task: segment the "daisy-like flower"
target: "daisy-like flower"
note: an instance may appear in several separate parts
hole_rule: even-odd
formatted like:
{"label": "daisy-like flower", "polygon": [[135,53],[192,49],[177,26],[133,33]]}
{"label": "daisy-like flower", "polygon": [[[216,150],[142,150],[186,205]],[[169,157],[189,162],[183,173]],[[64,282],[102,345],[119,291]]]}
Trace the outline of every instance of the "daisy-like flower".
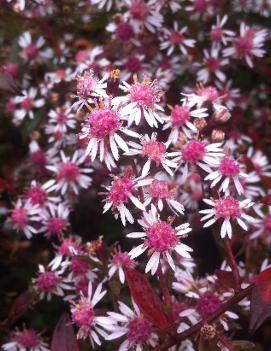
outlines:
{"label": "daisy-like flower", "polygon": [[56,235],[60,238],[62,237],[64,232],[68,226],[69,224],[68,218],[70,211],[67,205],[63,203],[60,203],[56,205],[51,203],[48,203],[47,209],[44,209],[41,214],[41,218],[42,226],[40,229],[41,232],[45,232],[46,237],[47,236]]}
{"label": "daisy-like flower", "polygon": [[75,115],[69,112],[70,108],[69,102],[68,104],[67,102],[64,106],[60,107],[58,107],[54,110],[50,110],[48,114],[49,119],[48,120],[48,124],[46,128],[48,129],[49,127],[54,128],[55,131],[58,131],[63,134],[67,132],[69,128],[70,129],[74,129],[76,125]]}
{"label": "daisy-like flower", "polygon": [[38,204],[32,204],[30,200],[24,202],[22,199],[18,199],[14,208],[11,213],[10,220],[14,228],[18,231],[22,231],[28,239],[39,232],[33,225],[39,223],[41,218],[41,210]]}
{"label": "daisy-like flower", "polygon": [[158,0],[158,6],[162,8],[169,7],[173,13],[174,13],[181,9],[180,1],[178,0]]}
{"label": "daisy-like flower", "polygon": [[261,150],[254,150],[253,147],[249,147],[247,154],[248,157],[252,163],[255,170],[258,175],[261,176],[271,177],[271,166],[267,157]]}
{"label": "daisy-like flower", "polygon": [[244,191],[242,184],[242,180],[241,182],[240,179],[244,178],[248,175],[240,170],[240,166],[237,161],[232,158],[228,157],[223,157],[220,161],[215,170],[208,174],[204,179],[211,181],[211,188],[217,184],[222,181],[220,186],[219,191],[228,192],[230,183],[233,182],[236,190],[239,195],[243,193]]}
{"label": "daisy-like flower", "polygon": [[44,299],[45,297],[50,301],[53,295],[64,296],[64,290],[71,290],[72,288],[71,283],[73,282],[69,278],[65,278],[62,276],[66,268],[63,266],[58,269],[53,270],[52,268],[46,268],[42,265],[37,266],[39,269],[38,276],[32,280],[35,288],[39,295],[40,299]]}
{"label": "daisy-like flower", "polygon": [[52,188],[57,191],[60,191],[63,196],[68,190],[72,190],[75,194],[79,194],[79,188],[87,189],[91,183],[91,178],[87,175],[93,172],[92,168],[83,167],[86,159],[85,155],[82,156],[78,150],[75,151],[72,157],[66,156],[62,150],[60,151],[61,161],[53,165],[48,165],[47,168],[48,169],[56,174],[56,184]]}
{"label": "daisy-like flower", "polygon": [[231,47],[224,49],[223,54],[225,57],[232,56],[242,59],[246,59],[245,60],[247,64],[251,69],[253,66],[253,62],[252,60],[253,56],[259,57],[263,57],[265,53],[265,49],[262,49],[265,40],[266,40],[268,33],[266,29],[258,30],[254,28],[248,26],[242,22],[240,26],[240,36],[233,39]]}
{"label": "daisy-like flower", "polygon": [[164,201],[170,209],[175,213],[180,214],[184,214],[184,207],[180,202],[176,200],[177,190],[176,185],[165,180],[154,179],[150,185],[146,187],[144,204],[146,207],[152,203],[157,206],[158,210],[161,212],[164,208]]}
{"label": "daisy-like flower", "polygon": [[250,199],[246,199],[240,202],[236,199],[229,195],[226,196],[226,197],[215,200],[207,199],[203,199],[204,202],[213,207],[210,209],[205,209],[198,212],[205,215],[201,219],[201,221],[208,221],[202,227],[208,227],[214,224],[217,220],[222,220],[222,223],[220,233],[221,237],[224,238],[227,236],[230,238],[232,237],[232,221],[237,221],[240,227],[247,231],[249,226],[244,222],[251,223],[255,223],[256,219],[246,214],[246,210],[255,204]]}
{"label": "daisy-like flower", "polygon": [[185,34],[187,31],[187,27],[179,28],[178,26],[178,22],[174,20],[173,26],[173,30],[170,30],[166,28],[163,31],[163,37],[161,38],[161,42],[160,46],[161,50],[167,50],[167,55],[170,56],[173,52],[175,48],[177,48],[185,55],[187,55],[187,48],[191,47],[190,48],[195,46],[196,41],[192,39],[187,39],[185,38]]}
{"label": "daisy-like flower", "polygon": [[262,206],[255,206],[254,211],[258,214],[259,218],[254,224],[253,222],[253,228],[251,236],[251,239],[257,239],[261,237],[268,243],[270,243],[271,241],[270,239],[271,235],[271,206],[268,206],[267,210],[267,214],[261,207]]}
{"label": "daisy-like flower", "polygon": [[222,143],[216,143],[206,144],[206,142],[193,139],[187,142],[181,149],[181,155],[179,156],[180,164],[185,164],[182,168],[183,178],[185,179],[188,174],[189,165],[197,166],[204,170],[205,172],[210,173],[211,171],[211,167],[219,164],[220,160],[224,155],[221,147]]}
{"label": "daisy-like flower", "polygon": [[205,49],[203,51],[204,57],[202,65],[203,66],[197,73],[197,80],[200,81],[205,84],[209,81],[211,76],[213,75],[219,80],[223,82],[226,80],[226,75],[222,72],[222,68],[225,66],[229,65],[229,60],[224,58],[225,59],[220,59],[219,54],[219,50],[214,47],[212,47],[210,51],[209,51]]}
{"label": "daisy-like flower", "polygon": [[136,264],[136,262],[132,260],[128,254],[128,252],[121,252],[121,250],[120,249],[116,249],[114,253],[112,255],[111,260],[108,266],[109,269],[108,272],[109,277],[112,278],[115,274],[117,271],[121,284],[124,284],[125,280],[124,268],[135,268]]}
{"label": "daisy-like flower", "polygon": [[117,211],[115,214],[115,218],[118,218],[118,214],[119,214],[123,225],[126,226],[126,220],[130,223],[134,223],[134,218],[129,210],[126,205],[130,202],[137,208],[142,211],[145,211],[145,207],[143,203],[138,199],[139,188],[150,184],[152,180],[150,179],[144,179],[140,177],[136,178],[133,178],[129,176],[119,176],[114,178],[110,186],[105,187],[108,193],[104,207],[103,214],[112,207],[113,212]]}
{"label": "daisy-like flower", "polygon": [[33,206],[37,205],[42,208],[46,205],[47,202],[53,202],[55,203],[60,201],[60,197],[50,196],[49,197],[49,193],[53,190],[52,187],[55,183],[55,179],[51,179],[42,185],[38,184],[35,180],[31,181],[31,185],[27,191],[26,195],[26,199],[30,201]]}
{"label": "daisy-like flower", "polygon": [[159,12],[159,8],[157,8],[157,0],[125,0],[124,3],[129,8],[129,12],[124,16],[127,17],[128,21],[131,25],[136,33],[139,33],[144,27],[148,30],[153,33],[162,26],[163,20],[163,16]]}
{"label": "daisy-like flower", "polygon": [[48,344],[44,341],[39,333],[32,329],[28,329],[24,328],[23,330],[17,330],[12,333],[10,341],[6,343],[1,346],[3,350],[4,351],[48,351],[50,350]]}
{"label": "daisy-like flower", "polygon": [[121,313],[112,312],[108,312],[110,323],[104,327],[108,331],[108,335],[105,340],[114,340],[125,336],[125,340],[121,344],[118,350],[121,351],[126,351],[130,349],[132,350],[143,351],[146,345],[152,348],[158,345],[158,335],[154,332],[152,324],[141,314],[139,309],[133,300],[132,302],[133,306],[133,310],[121,301],[118,301],[118,306]]}
{"label": "daisy-like flower", "polygon": [[110,169],[116,165],[114,161],[119,159],[119,152],[118,148],[125,152],[129,151],[127,143],[120,135],[122,133],[126,136],[137,138],[141,138],[139,134],[129,129],[122,126],[123,120],[121,113],[118,109],[112,105],[114,102],[114,98],[106,105],[97,106],[92,112],[88,114],[88,118],[83,127],[80,138],[86,140],[87,144],[85,154],[90,155],[93,162],[99,152],[99,158],[101,162],[105,162],[106,166]]}
{"label": "daisy-like flower", "polygon": [[156,134],[152,132],[151,138],[146,134],[141,140],[141,145],[134,142],[129,142],[130,150],[126,155],[133,156],[140,155],[147,159],[142,169],[141,177],[144,177],[148,175],[151,167],[153,163],[158,167],[162,166],[166,172],[173,176],[173,170],[177,168],[177,163],[172,161],[172,158],[177,156],[179,152],[168,152],[166,151],[169,145],[167,141],[167,143],[160,142],[156,140]]}
{"label": "daisy-like flower", "polygon": [[197,109],[198,108],[211,104],[212,107],[215,103],[219,104],[222,98],[221,94],[220,93],[216,87],[212,86],[208,86],[204,87],[200,84],[197,88],[196,93],[189,93],[191,94],[182,93],[185,97],[181,100],[186,102],[190,107],[197,105]]}
{"label": "daisy-like flower", "polygon": [[183,131],[187,136],[191,138],[191,133],[197,132],[197,128],[195,126],[191,121],[191,118],[204,118],[208,117],[207,108],[192,109],[186,102],[183,102],[182,105],[175,105],[174,107],[170,107],[171,111],[170,116],[165,117],[166,124],[163,126],[163,130],[171,129],[171,131],[168,140],[174,144],[177,142],[180,131]]}
{"label": "daisy-like flower", "polygon": [[190,247],[184,244],[180,241],[180,237],[186,236],[191,230],[188,223],[180,225],[174,228],[170,222],[161,220],[156,208],[152,204],[150,212],[144,212],[142,219],[138,220],[138,222],[144,230],[144,232],[132,232],[126,236],[130,238],[141,238],[144,242],[130,251],[129,255],[133,259],[139,256],[148,249],[148,255],[151,255],[146,266],[145,271],[146,273],[150,271],[153,276],[156,272],[161,258],[165,259],[173,270],[175,270],[175,265],[172,257],[172,253],[175,252],[180,256],[189,258],[191,257],[189,252],[193,251]]}
{"label": "daisy-like flower", "polygon": [[71,108],[79,112],[84,106],[88,106],[88,104],[93,102],[94,98],[107,96],[105,90],[107,85],[106,81],[107,77],[106,75],[100,80],[95,76],[93,70],[89,69],[90,70],[86,70],[81,74],[77,75],[77,94],[73,96],[78,100],[72,104]]}
{"label": "daisy-like flower", "polygon": [[19,109],[15,111],[14,116],[15,120],[19,122],[20,122],[27,116],[32,119],[34,118],[34,114],[33,110],[37,109],[45,105],[45,100],[42,98],[37,98],[38,92],[37,88],[31,87],[28,91],[24,90],[20,96],[16,96],[14,99],[15,103],[20,105]]}
{"label": "daisy-like flower", "polygon": [[70,237],[68,238],[63,240],[59,246],[55,246],[56,251],[54,259],[50,262],[49,267],[51,267],[53,271],[54,270],[58,268],[65,258],[65,262],[69,261],[70,258],[74,256],[79,254],[80,251],[81,253],[81,238],[79,237]]}
{"label": "daisy-like flower", "polygon": [[101,327],[104,327],[107,322],[107,319],[108,318],[96,315],[94,308],[98,303],[102,299],[106,293],[106,290],[102,291],[102,284],[100,283],[94,292],[92,282],[89,282],[88,287],[88,292],[87,296],[81,295],[78,301],[71,303],[71,317],[72,321],[79,329],[77,334],[77,338],[81,339],[85,339],[89,336],[93,348],[95,344],[101,345],[101,341],[99,335],[105,338],[106,334]]}
{"label": "daisy-like flower", "polygon": [[182,191],[180,197],[180,201],[184,206],[186,208],[194,211],[198,210],[199,204],[199,203],[203,198],[203,189],[205,184],[206,183],[202,182],[201,176],[197,173],[193,172],[189,172],[186,178],[184,178],[181,174],[181,176],[177,178],[177,182],[181,184],[184,189]]}
{"label": "daisy-like flower", "polygon": [[98,9],[100,9],[100,10],[104,8],[107,10],[105,11],[110,11],[111,7],[112,8],[114,4],[118,10],[121,6],[122,2],[121,0],[92,0],[91,4],[93,5],[97,5]]}
{"label": "daisy-like flower", "polygon": [[50,59],[53,55],[51,54],[53,54],[52,50],[48,48],[48,49],[41,50],[42,46],[44,46],[45,42],[44,37],[39,37],[35,43],[32,39],[30,32],[25,32],[19,37],[18,41],[19,45],[22,49],[21,53],[20,54],[23,59],[28,62],[40,62],[45,59]]}
{"label": "daisy-like flower", "polygon": [[129,93],[124,96],[118,97],[113,100],[119,103],[125,104],[125,105],[120,112],[123,117],[128,120],[128,126],[134,123],[138,126],[141,121],[144,117],[146,121],[151,127],[158,127],[158,122],[163,124],[163,120],[159,114],[165,110],[159,105],[161,95],[161,91],[157,80],[151,81],[145,77],[142,82],[137,81],[136,77],[134,77],[134,83],[131,85],[124,81],[120,87],[125,93]]}
{"label": "daisy-like flower", "polygon": [[210,33],[210,38],[213,44],[216,48],[220,48],[221,44],[226,45],[231,39],[235,34],[233,31],[227,30],[223,28],[226,23],[228,19],[228,15],[224,15],[221,19],[220,16],[217,16],[215,25],[212,25]]}

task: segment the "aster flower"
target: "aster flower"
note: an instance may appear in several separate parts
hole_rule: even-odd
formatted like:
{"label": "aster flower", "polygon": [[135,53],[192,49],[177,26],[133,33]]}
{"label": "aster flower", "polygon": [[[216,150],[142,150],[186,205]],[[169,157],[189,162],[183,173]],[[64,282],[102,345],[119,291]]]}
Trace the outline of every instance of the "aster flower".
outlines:
{"label": "aster flower", "polygon": [[74,129],[76,125],[75,115],[69,112],[70,108],[70,107],[69,103],[65,103],[62,107],[58,107],[54,110],[50,110],[48,114],[48,123],[46,127],[47,131],[49,127],[54,128],[61,133],[65,133],[70,129]]}
{"label": "aster flower", "polygon": [[138,189],[151,183],[152,179],[145,179],[140,177],[134,178],[125,175],[123,176],[118,176],[114,178],[110,186],[105,187],[108,193],[104,207],[103,213],[107,212],[112,206],[113,211],[117,211],[115,214],[115,218],[118,218],[118,214],[119,214],[123,225],[126,226],[126,220],[130,223],[134,223],[134,218],[129,210],[126,205],[130,202],[137,208],[142,211],[144,211],[145,207],[143,203],[138,199]]}
{"label": "aster flower", "polygon": [[162,8],[169,7],[172,12],[174,13],[181,9],[180,1],[178,0],[158,0],[158,6]]}
{"label": "aster flower", "polygon": [[100,10],[104,8],[107,10],[105,11],[110,11],[114,4],[119,10],[120,6],[121,8],[122,2],[121,0],[92,0],[91,4],[96,5],[97,5],[98,9],[100,9]]}
{"label": "aster flower", "polygon": [[34,42],[32,39],[30,32],[25,32],[18,38],[18,43],[22,50],[20,54],[23,59],[28,62],[35,62],[33,61],[39,62],[50,59],[53,55],[52,49],[47,49],[41,50],[45,43],[44,37],[40,37]]}
{"label": "aster flower", "polygon": [[73,96],[78,100],[72,104],[71,108],[79,112],[84,106],[88,106],[88,104],[93,102],[94,99],[98,97],[102,97],[106,96],[105,89],[107,85],[106,81],[107,77],[106,75],[100,80],[95,76],[93,70],[89,69],[90,70],[86,70],[81,74],[77,74],[77,94]]}
{"label": "aster flower", "polygon": [[57,204],[48,203],[47,208],[42,211],[41,216],[41,220],[42,226],[40,229],[41,232],[45,232],[46,237],[47,236],[56,235],[60,238],[62,237],[64,232],[67,228],[69,224],[68,219],[68,218],[70,211],[68,206],[64,203],[60,203],[56,205]]}
{"label": "aster flower", "polygon": [[4,351],[49,351],[49,345],[44,341],[39,333],[32,329],[28,329],[24,328],[23,330],[17,330],[13,332],[9,341],[1,346],[3,350]]}
{"label": "aster flower", "polygon": [[223,143],[215,143],[207,144],[206,142],[194,139],[187,142],[181,149],[180,156],[176,159],[179,159],[180,165],[184,165],[182,168],[183,179],[187,178],[189,166],[197,166],[204,170],[205,172],[210,173],[211,171],[211,167],[219,164],[220,160],[224,155],[221,147]]}
{"label": "aster flower", "polygon": [[129,142],[130,150],[125,154],[128,156],[133,156],[140,155],[145,158],[147,158],[147,160],[142,168],[141,176],[144,177],[148,175],[150,171],[152,163],[153,165],[154,163],[157,167],[162,166],[166,172],[173,176],[173,170],[177,168],[177,163],[171,160],[179,154],[176,152],[168,152],[166,151],[169,145],[169,142],[164,143],[156,140],[156,134],[152,133],[151,137],[145,135],[141,140],[141,145],[134,142]]}
{"label": "aster flower", "polygon": [[223,157],[220,161],[215,170],[208,174],[204,179],[212,181],[210,187],[212,188],[217,184],[222,181],[222,183],[220,186],[219,191],[228,192],[230,183],[233,182],[236,190],[239,195],[245,192],[243,188],[241,179],[247,177],[247,174],[241,171],[240,166],[237,161],[232,158],[228,157]]}
{"label": "aster flower", "polygon": [[180,105],[175,105],[174,107],[170,107],[171,112],[169,116],[165,117],[166,124],[163,126],[163,130],[171,129],[168,139],[170,141],[174,144],[176,144],[179,136],[179,132],[182,131],[189,137],[191,138],[193,133],[198,131],[194,124],[191,122],[191,118],[204,118],[208,117],[207,108],[192,109],[185,101]]}
{"label": "aster flower", "polygon": [[122,285],[123,283],[124,285],[125,279],[124,268],[135,268],[136,264],[135,261],[131,260],[130,255],[129,257],[128,252],[123,251],[122,253],[120,249],[119,250],[115,250],[115,251],[112,255],[110,262],[108,266],[109,269],[108,272],[109,277],[111,278],[115,275],[116,271],[118,273],[118,277]]}
{"label": "aster flower", "polygon": [[160,88],[156,80],[152,81],[148,80],[146,76],[142,82],[137,81],[136,76],[134,79],[134,83],[131,85],[124,81],[120,87],[125,93],[129,93],[124,96],[118,97],[113,100],[119,103],[125,104],[125,107],[122,108],[120,112],[123,117],[128,120],[128,126],[134,123],[138,126],[141,121],[144,117],[150,127],[158,127],[158,122],[163,124],[163,120],[159,114],[165,110],[159,105],[161,94]]}
{"label": "aster flower", "polygon": [[20,108],[14,112],[14,117],[17,122],[21,122],[26,116],[29,116],[30,120],[34,118],[34,114],[33,110],[37,109],[41,107],[45,104],[45,100],[42,98],[37,98],[38,91],[36,88],[32,87],[27,91],[28,90],[23,90],[21,95],[14,98],[14,102],[17,104],[20,104]]}
{"label": "aster flower", "polygon": [[41,210],[38,204],[32,204],[30,200],[24,201],[22,199],[18,199],[16,203],[14,208],[11,213],[10,220],[14,228],[18,231],[22,231],[28,239],[39,232],[33,225],[38,224],[41,218]]}
{"label": "aster flower", "polygon": [[229,30],[223,28],[226,23],[229,17],[225,14],[221,19],[219,15],[216,18],[216,24],[212,25],[210,33],[210,38],[213,44],[216,48],[220,48],[221,44],[226,45],[231,39],[235,34],[233,31]]}
{"label": "aster flower", "polygon": [[156,5],[156,0],[146,0],[148,1],[140,0],[124,0],[124,4],[129,8],[128,13],[124,15],[133,28],[136,33],[139,33],[144,27],[148,30],[153,33],[162,26],[163,20],[163,16],[159,13],[159,9]]}
{"label": "aster flower", "polygon": [[93,172],[92,168],[84,167],[86,158],[84,154],[83,157],[78,150],[75,151],[72,157],[66,156],[62,150],[60,151],[61,161],[56,163],[52,165],[48,165],[47,169],[55,173],[56,175],[56,184],[52,188],[57,191],[60,191],[63,196],[68,190],[72,190],[75,194],[79,194],[79,188],[87,189],[91,183],[91,178],[87,175]]}
{"label": "aster flower", "polygon": [[184,208],[182,204],[178,201],[176,199],[177,192],[177,188],[175,184],[166,180],[153,179],[152,183],[146,187],[145,192],[145,199],[144,204],[146,207],[152,203],[157,207],[160,212],[162,212],[164,208],[164,203],[176,214],[184,214]]}
{"label": "aster flower", "polygon": [[263,57],[266,51],[262,47],[267,37],[268,33],[266,29],[258,30],[254,28],[248,26],[242,22],[240,26],[240,36],[233,39],[232,46],[228,48],[224,49],[223,54],[225,57],[232,56],[242,59],[246,59],[245,60],[247,64],[251,69],[253,66],[253,62],[252,60],[253,56],[259,57]]}
{"label": "aster flower", "polygon": [[251,235],[251,239],[258,239],[262,237],[262,239],[266,241],[268,243],[270,243],[271,229],[271,206],[267,206],[267,212],[263,210],[261,206],[255,206],[254,211],[255,209],[255,211],[259,217],[253,224],[253,227]]}
{"label": "aster flower", "polygon": [[211,209],[207,209],[199,211],[200,213],[205,215],[201,219],[201,221],[208,221],[202,227],[208,227],[212,225],[217,221],[221,219],[222,223],[220,233],[221,237],[223,238],[227,236],[230,238],[232,237],[232,221],[236,221],[242,229],[248,230],[248,227],[246,223],[255,223],[256,219],[246,214],[246,210],[255,204],[250,199],[246,199],[240,202],[228,194],[226,197],[215,200],[207,199],[203,199],[204,202],[212,207]]}
{"label": "aster flower", "polygon": [[249,147],[247,154],[247,156],[250,160],[251,161],[256,172],[259,176],[262,176],[271,177],[271,166],[267,157],[261,150],[254,150],[254,148],[253,147]]}
{"label": "aster flower", "polygon": [[100,283],[97,287],[95,291],[93,291],[93,286],[92,282],[89,282],[88,287],[88,292],[87,296],[81,295],[78,301],[71,303],[71,317],[72,321],[79,329],[77,334],[77,338],[81,339],[85,339],[89,337],[92,347],[96,344],[101,345],[100,335],[105,338],[106,334],[101,327],[105,327],[105,323],[107,323],[106,317],[98,316],[94,308],[98,303],[102,299],[106,293],[106,290],[102,291],[102,284]]}
{"label": "aster flower", "polygon": [[179,22],[175,21],[173,23],[173,30],[170,30],[166,28],[163,31],[163,35],[160,40],[161,40],[161,42],[160,46],[161,50],[167,50],[167,55],[171,55],[176,47],[177,48],[183,53],[181,54],[187,55],[187,48],[191,47],[190,48],[195,46],[196,41],[192,39],[187,39],[185,38],[185,34],[187,31],[187,27],[179,28],[178,23]]}
{"label": "aster flower", "polygon": [[118,306],[121,313],[112,312],[108,312],[109,319],[111,323],[105,326],[108,333],[106,340],[114,340],[125,336],[125,340],[121,344],[118,350],[121,351],[125,351],[130,349],[139,351],[143,351],[145,344],[153,348],[157,345],[158,341],[158,335],[154,332],[152,324],[141,314],[139,309],[133,300],[132,302],[133,304],[133,309],[132,309],[122,302],[118,300]]}
{"label": "aster flower", "polygon": [[144,242],[130,251],[129,255],[133,259],[139,256],[148,249],[149,256],[151,255],[146,266],[145,271],[146,273],[150,271],[153,276],[156,272],[161,258],[163,257],[174,271],[175,265],[172,257],[172,253],[175,252],[179,255],[185,257],[190,257],[191,248],[180,241],[180,238],[184,236],[192,230],[187,222],[174,228],[170,222],[161,220],[154,205],[152,205],[150,212],[144,212],[142,219],[138,220],[138,222],[144,230],[143,232],[132,232],[126,236],[130,238],[141,238]]}
{"label": "aster flower", "polygon": [[226,76],[223,72],[222,69],[229,64],[229,60],[227,59],[220,59],[219,54],[219,50],[214,47],[212,47],[210,51],[209,51],[205,49],[203,51],[204,56],[202,64],[195,64],[195,66],[203,66],[197,73],[197,80],[200,81],[205,84],[209,81],[211,76],[213,75],[219,80],[223,82],[226,80]]}
{"label": "aster flower", "polygon": [[99,158],[101,162],[105,162],[106,166],[110,169],[115,166],[114,159],[119,160],[119,152],[118,148],[125,152],[129,151],[127,143],[120,135],[122,133],[126,136],[128,136],[139,139],[140,135],[128,128],[122,126],[123,122],[123,119],[121,115],[122,109],[120,112],[118,107],[114,107],[114,103],[115,99],[112,99],[107,105],[101,104],[101,107],[97,106],[88,116],[88,118],[83,127],[80,137],[81,139],[85,139],[87,143],[85,154],[91,156],[92,161],[94,161],[99,153]]}
{"label": "aster flower", "polygon": [[42,265],[37,266],[39,269],[38,276],[32,280],[35,288],[39,295],[40,299],[44,299],[45,297],[50,301],[53,295],[64,296],[64,291],[72,289],[71,283],[73,283],[69,277],[65,278],[62,276],[65,270],[64,266],[59,267],[59,269],[46,268]]}
{"label": "aster flower", "polygon": [[49,194],[53,189],[51,188],[55,185],[55,180],[53,179],[48,180],[48,181],[41,185],[36,181],[35,180],[31,181],[31,184],[26,194],[26,199],[30,201],[33,206],[37,205],[42,208],[45,206],[47,202],[51,202],[56,203],[60,201],[60,198],[55,196],[49,196]]}

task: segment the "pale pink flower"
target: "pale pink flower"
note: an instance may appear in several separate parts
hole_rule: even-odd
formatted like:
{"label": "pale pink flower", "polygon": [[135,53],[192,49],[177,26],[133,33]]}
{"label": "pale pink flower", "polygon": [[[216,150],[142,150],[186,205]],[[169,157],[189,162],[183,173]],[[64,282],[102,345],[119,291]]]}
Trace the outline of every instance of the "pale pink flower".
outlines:
{"label": "pale pink flower", "polygon": [[235,34],[233,31],[229,30],[223,28],[226,23],[228,19],[228,15],[224,15],[221,19],[220,16],[217,16],[215,25],[212,25],[210,33],[210,38],[215,47],[219,48],[223,43],[224,47],[231,39]]}
{"label": "pale pink flower", "polygon": [[28,329],[24,328],[23,330],[17,330],[13,332],[9,341],[1,346],[3,350],[4,351],[49,351],[49,345],[44,341],[39,333],[32,329]]}
{"label": "pale pink flower", "polygon": [[27,90],[22,91],[22,95],[14,97],[14,102],[19,105],[19,109],[15,110],[14,117],[17,122],[21,122],[27,115],[31,119],[35,118],[34,117],[34,110],[41,108],[45,103],[45,100],[42,98],[37,98],[38,91],[36,88],[32,87],[27,91]]}
{"label": "pale pink flower", "polygon": [[120,250],[116,250],[112,255],[112,257],[108,266],[109,269],[108,272],[109,277],[111,278],[116,274],[114,273],[118,273],[118,277],[122,285],[125,281],[125,276],[124,269],[129,268],[127,269],[135,268],[136,264],[136,262],[132,260],[128,254],[128,252],[121,252]]}

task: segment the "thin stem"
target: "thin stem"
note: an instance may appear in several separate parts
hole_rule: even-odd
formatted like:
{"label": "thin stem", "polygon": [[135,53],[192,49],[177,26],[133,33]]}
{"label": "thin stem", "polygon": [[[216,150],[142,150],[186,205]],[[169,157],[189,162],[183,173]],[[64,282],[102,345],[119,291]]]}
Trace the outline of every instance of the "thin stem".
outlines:
{"label": "thin stem", "polygon": [[235,304],[237,303],[246,297],[251,291],[254,286],[253,284],[252,284],[245,289],[241,290],[235,294],[235,295],[223,304],[207,318],[204,320],[202,320],[187,330],[178,335],[174,338],[172,338],[161,345],[155,348],[154,347],[154,351],[161,351],[166,350],[172,346],[179,343],[184,340],[199,332],[203,325],[206,324],[214,322],[217,318]]}
{"label": "thin stem", "polygon": [[226,238],[224,239],[227,254],[228,258],[228,263],[232,271],[234,278],[235,282],[236,290],[240,290],[241,288],[241,281],[237,263],[234,256],[231,245],[231,243],[230,239]]}
{"label": "thin stem", "polygon": [[171,296],[169,292],[165,276],[163,273],[161,266],[162,265],[159,265],[158,274],[160,286],[162,291],[166,306],[169,308],[171,308],[172,304],[172,301]]}

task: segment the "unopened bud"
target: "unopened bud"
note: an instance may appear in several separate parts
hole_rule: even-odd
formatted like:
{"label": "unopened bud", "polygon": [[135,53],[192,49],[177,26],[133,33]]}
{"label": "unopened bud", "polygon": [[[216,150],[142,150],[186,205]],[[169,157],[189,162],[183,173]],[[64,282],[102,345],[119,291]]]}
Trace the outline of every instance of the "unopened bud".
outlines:
{"label": "unopened bud", "polygon": [[216,121],[221,123],[225,123],[226,122],[231,118],[231,114],[229,110],[225,107],[220,107],[222,108],[219,108],[215,111],[213,116]]}
{"label": "unopened bud", "polygon": [[198,118],[196,119],[195,119],[193,123],[195,127],[199,130],[202,130],[207,124],[206,120],[202,118]]}
{"label": "unopened bud", "polygon": [[179,132],[178,141],[177,143],[179,147],[181,147],[185,145],[187,143],[188,139],[186,135],[186,134],[181,132],[180,134]]}
{"label": "unopened bud", "polygon": [[208,340],[213,339],[216,335],[216,327],[213,325],[208,324],[204,324],[201,329],[200,332],[201,336],[203,339]]}
{"label": "unopened bud", "polygon": [[225,133],[221,130],[215,129],[212,131],[211,138],[212,142],[220,142],[224,140],[225,138]]}

